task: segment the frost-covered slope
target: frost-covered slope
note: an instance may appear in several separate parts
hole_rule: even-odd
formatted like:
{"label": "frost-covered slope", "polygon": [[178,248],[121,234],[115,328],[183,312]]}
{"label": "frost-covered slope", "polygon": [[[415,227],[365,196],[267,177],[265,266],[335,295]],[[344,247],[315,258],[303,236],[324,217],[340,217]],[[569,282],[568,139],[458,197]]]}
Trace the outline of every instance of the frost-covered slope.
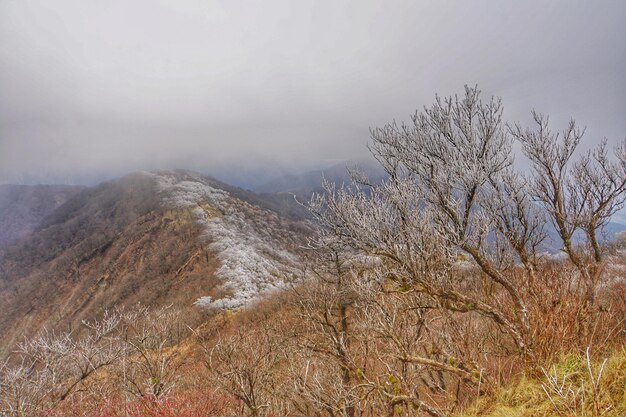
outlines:
{"label": "frost-covered slope", "polygon": [[75,327],[83,320],[96,317],[105,310],[141,303],[155,307],[174,304],[192,317],[202,317],[197,307],[236,308],[244,305],[284,285],[298,275],[301,249],[311,229],[306,223],[285,219],[271,210],[272,204],[260,196],[189,172],[176,172],[137,173],[81,190],[40,221],[36,229],[13,245],[0,247],[0,304],[3,308],[0,317],[0,357],[22,338],[45,327],[51,330]]}
{"label": "frost-covered slope", "polygon": [[244,305],[271,291],[284,287],[287,280],[296,274],[300,261],[296,253],[302,239],[298,232],[290,230],[289,223],[270,211],[248,203],[217,187],[213,181],[195,174],[176,172],[160,172],[151,174],[156,181],[160,196],[167,208],[174,210],[192,210],[196,221],[203,229],[202,238],[208,242],[210,250],[216,254],[221,264],[215,275],[223,281],[222,288],[227,293],[220,297],[202,296],[195,302],[199,307],[236,308]]}

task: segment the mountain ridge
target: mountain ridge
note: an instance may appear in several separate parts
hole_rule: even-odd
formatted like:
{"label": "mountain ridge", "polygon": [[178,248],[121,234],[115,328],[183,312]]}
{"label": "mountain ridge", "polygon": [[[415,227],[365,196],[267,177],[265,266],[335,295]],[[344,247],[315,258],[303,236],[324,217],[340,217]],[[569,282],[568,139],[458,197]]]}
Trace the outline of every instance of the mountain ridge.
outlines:
{"label": "mountain ridge", "polygon": [[31,234],[16,244],[0,249],[0,303],[5,307],[0,322],[0,352],[25,336],[44,327],[51,330],[75,327],[82,320],[99,316],[106,310],[140,302],[155,306],[174,303],[183,307],[192,315],[201,315],[205,308],[236,308],[250,303],[262,294],[279,288],[296,273],[300,249],[311,229],[306,223],[287,219],[261,205],[258,200],[245,201],[246,192],[187,171],[159,171],[135,173],[82,190],[45,218]]}

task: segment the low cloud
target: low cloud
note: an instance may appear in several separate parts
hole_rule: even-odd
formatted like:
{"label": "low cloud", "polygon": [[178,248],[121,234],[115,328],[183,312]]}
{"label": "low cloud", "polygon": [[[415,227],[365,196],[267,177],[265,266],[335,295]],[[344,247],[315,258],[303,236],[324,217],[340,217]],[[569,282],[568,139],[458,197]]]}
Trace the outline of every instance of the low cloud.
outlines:
{"label": "low cloud", "polygon": [[88,183],[142,169],[183,167],[230,178],[242,183],[317,166],[331,160],[360,158],[367,154],[368,128],[394,119],[405,120],[417,108],[432,102],[435,93],[446,95],[461,91],[464,84],[479,84],[486,95],[502,95],[507,119],[527,122],[531,108],[551,114],[556,126],[574,117],[588,127],[587,145],[607,136],[613,143],[626,135],[626,42],[626,30],[620,19],[626,14],[626,3],[605,1],[577,4],[565,0],[548,3],[537,1],[506,5],[499,2],[386,2],[278,1],[262,2],[186,0],[153,0],[93,2],[78,0],[28,1],[1,1],[0,7],[0,182],[59,182]]}

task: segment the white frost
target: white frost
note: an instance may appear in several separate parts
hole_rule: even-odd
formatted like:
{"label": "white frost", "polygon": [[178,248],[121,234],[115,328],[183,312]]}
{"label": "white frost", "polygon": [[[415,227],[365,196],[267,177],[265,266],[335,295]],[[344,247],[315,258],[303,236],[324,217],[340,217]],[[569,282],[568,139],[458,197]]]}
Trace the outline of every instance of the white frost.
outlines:
{"label": "white frost", "polygon": [[[216,300],[209,296],[201,297],[194,303],[203,308],[237,308],[247,304],[260,296],[285,287],[283,275],[294,272],[299,261],[295,255],[281,248],[285,240],[290,238],[279,224],[278,216],[230,196],[227,192],[210,186],[202,178],[186,176],[183,181],[174,173],[154,174],[165,205],[173,209],[192,209],[196,220],[203,228],[203,236],[210,242],[209,248],[216,253],[221,264],[215,275],[223,281],[223,288],[228,290],[232,295]],[[219,212],[220,216],[210,216],[199,204],[207,204]]]}

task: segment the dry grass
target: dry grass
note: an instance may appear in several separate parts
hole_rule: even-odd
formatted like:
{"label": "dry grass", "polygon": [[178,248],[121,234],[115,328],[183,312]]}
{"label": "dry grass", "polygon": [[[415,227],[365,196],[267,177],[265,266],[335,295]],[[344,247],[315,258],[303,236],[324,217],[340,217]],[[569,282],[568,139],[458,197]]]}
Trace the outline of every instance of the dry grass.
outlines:
{"label": "dry grass", "polygon": [[622,348],[605,359],[600,358],[587,360],[585,353],[565,355],[559,361],[544,369],[544,374],[538,377],[522,376],[508,386],[501,389],[491,397],[483,398],[470,408],[458,414],[457,417],[549,417],[553,416],[574,417],[623,417],[626,413],[626,349]]}
{"label": "dry grass", "polygon": [[[533,328],[533,356],[522,362],[509,337],[490,321],[474,313],[443,313],[435,308],[424,310],[424,318],[429,327],[414,339],[418,316],[404,314],[423,301],[420,295],[406,290],[372,295],[348,291],[344,295],[355,301],[348,310],[350,342],[345,360],[334,356],[332,334],[323,332],[310,319],[324,319],[327,307],[330,323],[339,324],[335,302],[343,302],[332,286],[312,281],[258,302],[245,309],[222,312],[205,318],[190,337],[176,343],[165,352],[176,351],[176,385],[167,395],[149,401],[120,391],[118,363],[104,369],[47,415],[88,416],[92,417],[153,416],[247,415],[246,408],[205,364],[206,354],[218,344],[242,338],[248,342],[235,345],[234,358],[256,358],[259,353],[258,339],[279,341],[276,353],[281,359],[271,363],[263,380],[269,382],[259,389],[271,404],[260,409],[258,416],[329,415],[311,405],[315,395],[345,397],[358,393],[357,416],[389,415],[389,396],[399,399],[406,393],[417,393],[423,401],[436,406],[446,415],[465,417],[545,417],[549,416],[620,417],[625,414],[626,362],[624,319],[623,277],[616,272],[606,273],[607,284],[598,292],[597,307],[586,323],[581,321],[581,295],[571,283],[573,276],[566,263],[544,264],[542,280],[526,291]],[[440,374],[438,370],[419,363],[403,363],[392,357],[398,352],[392,338],[410,349],[410,354],[468,371],[480,370],[480,385],[468,383],[456,374]],[[414,404],[397,403],[392,412],[410,416],[423,416],[425,411]],[[310,375],[319,378],[320,386],[297,385],[307,361],[311,361]],[[346,405],[338,399],[335,415],[346,416]],[[233,362],[239,372],[247,372],[245,360]],[[227,383],[228,373],[222,371],[221,381]],[[389,321],[374,308],[395,318]],[[184,321],[200,319],[183,316]],[[585,351],[588,346],[590,354],[588,362]],[[320,392],[302,392],[303,388]]]}

